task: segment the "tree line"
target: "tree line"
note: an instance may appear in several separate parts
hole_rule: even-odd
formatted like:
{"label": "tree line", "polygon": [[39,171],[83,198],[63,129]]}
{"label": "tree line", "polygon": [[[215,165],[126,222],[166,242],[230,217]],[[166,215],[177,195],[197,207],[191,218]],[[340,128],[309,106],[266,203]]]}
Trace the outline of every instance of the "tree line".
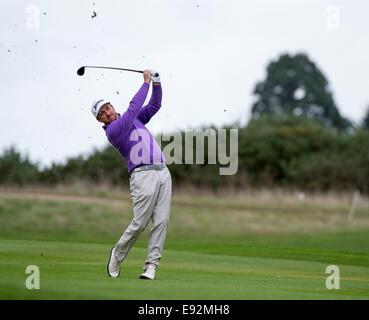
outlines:
{"label": "tree line", "polygon": [[[357,189],[364,193],[369,193],[369,129],[357,129],[352,133],[341,133],[314,120],[301,116],[282,114],[280,115],[266,115],[250,121],[247,126],[238,128],[238,169],[235,175],[227,176],[219,176],[219,164],[207,164],[207,140],[205,136],[205,163],[200,165],[192,164],[172,164],[167,166],[171,172],[174,186],[179,187],[191,185],[216,191],[224,188],[277,187],[317,191]],[[128,186],[128,171],[124,161],[117,150],[108,145],[101,150],[96,149],[86,157],[82,155],[68,158],[65,164],[53,164],[49,167],[41,170],[26,157],[21,155],[14,146],[6,149],[0,157],[0,184],[15,184],[19,185],[34,184],[55,185],[60,183],[67,184],[82,180],[97,184],[103,182],[118,186]]]}

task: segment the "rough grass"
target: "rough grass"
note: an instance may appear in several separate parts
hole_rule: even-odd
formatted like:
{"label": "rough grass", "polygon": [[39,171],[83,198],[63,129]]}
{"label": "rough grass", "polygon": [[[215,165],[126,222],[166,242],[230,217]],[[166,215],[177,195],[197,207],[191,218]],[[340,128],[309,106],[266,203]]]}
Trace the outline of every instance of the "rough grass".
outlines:
{"label": "rough grass", "polygon": [[[354,220],[349,222],[347,218],[350,207],[350,202],[338,199],[325,202],[312,199],[301,201],[297,199],[285,198],[276,198],[266,202],[257,198],[249,199],[232,199],[201,197],[193,198],[174,196],[172,202],[172,207],[169,232],[178,236],[199,235],[203,234],[214,236],[236,236],[248,234],[281,234],[285,233],[310,234],[318,232],[340,232],[369,229],[369,208],[361,205],[356,208]],[[2,227],[1,234],[18,236],[14,230],[32,235],[37,230],[40,234],[44,232],[72,232],[83,234],[92,232],[98,236],[109,234],[119,235],[132,218],[131,200],[128,193],[122,194],[120,198],[72,195],[14,191],[0,193],[0,223]]]}

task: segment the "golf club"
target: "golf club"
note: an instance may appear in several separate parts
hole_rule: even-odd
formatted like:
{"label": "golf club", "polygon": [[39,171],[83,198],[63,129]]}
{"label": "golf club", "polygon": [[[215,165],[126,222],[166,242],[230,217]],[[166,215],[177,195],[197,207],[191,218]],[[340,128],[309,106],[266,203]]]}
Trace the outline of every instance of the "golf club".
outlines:
{"label": "golf club", "polygon": [[[111,69],[124,71],[128,71],[142,73],[144,72],[140,70],[138,70],[129,69],[123,68],[109,67],[97,66],[82,66],[77,70],[77,74],[80,76],[84,75],[85,71],[85,68],[94,68]],[[152,76],[158,76],[157,72],[156,74]]]}

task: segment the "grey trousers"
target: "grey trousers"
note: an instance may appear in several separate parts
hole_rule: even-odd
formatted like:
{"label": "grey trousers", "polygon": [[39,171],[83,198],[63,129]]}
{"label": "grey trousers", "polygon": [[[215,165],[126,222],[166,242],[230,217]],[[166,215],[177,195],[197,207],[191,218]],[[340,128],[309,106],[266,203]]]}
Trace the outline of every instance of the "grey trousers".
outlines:
{"label": "grey trousers", "polygon": [[148,243],[148,252],[143,269],[145,270],[149,264],[159,265],[159,261],[161,257],[166,235],[166,230],[169,219],[172,191],[172,182],[170,173],[167,166],[161,170],[152,170],[133,172],[130,178],[130,189],[133,207],[133,219],[115,246],[115,256],[120,262],[126,257],[129,251],[136,241],[142,231],[144,231],[151,218],[152,220],[152,227],[149,234]]}

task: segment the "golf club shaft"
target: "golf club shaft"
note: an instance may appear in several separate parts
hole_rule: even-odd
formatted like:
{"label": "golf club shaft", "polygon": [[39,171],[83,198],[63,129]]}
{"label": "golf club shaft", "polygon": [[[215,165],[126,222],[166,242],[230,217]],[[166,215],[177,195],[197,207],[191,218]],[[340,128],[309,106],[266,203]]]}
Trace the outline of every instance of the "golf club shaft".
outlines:
{"label": "golf club shaft", "polygon": [[126,71],[136,72],[141,73],[143,73],[143,71],[139,70],[128,69],[122,68],[110,67],[94,66],[84,66],[84,68],[96,68],[111,69]]}

